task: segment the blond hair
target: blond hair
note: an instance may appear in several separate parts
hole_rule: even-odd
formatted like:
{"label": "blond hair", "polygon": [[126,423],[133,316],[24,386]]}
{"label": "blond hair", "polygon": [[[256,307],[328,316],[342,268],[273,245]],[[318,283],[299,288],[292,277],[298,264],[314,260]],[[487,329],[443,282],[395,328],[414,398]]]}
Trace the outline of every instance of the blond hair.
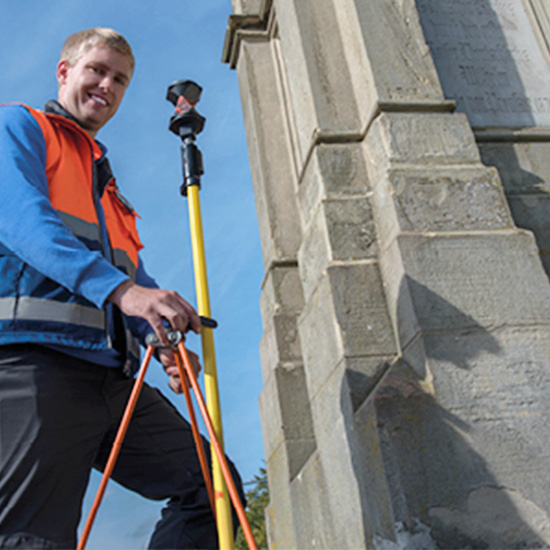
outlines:
{"label": "blond hair", "polygon": [[134,69],[135,61],[133,53],[129,44],[122,35],[110,28],[96,27],[72,34],[67,38],[62,48],[60,56],[60,61],[67,61],[72,67],[91,48],[98,45],[108,47],[126,56],[130,61],[132,70]]}

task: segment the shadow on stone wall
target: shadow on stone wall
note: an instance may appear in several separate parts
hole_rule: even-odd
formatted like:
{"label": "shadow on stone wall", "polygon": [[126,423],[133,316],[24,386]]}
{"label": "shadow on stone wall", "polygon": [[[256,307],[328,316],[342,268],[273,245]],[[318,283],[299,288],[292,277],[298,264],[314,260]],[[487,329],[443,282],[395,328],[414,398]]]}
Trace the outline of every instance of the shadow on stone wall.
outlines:
{"label": "shadow on stone wall", "polygon": [[546,143],[528,144],[524,143],[517,145],[510,142],[480,142],[479,146],[482,162],[488,166],[493,166],[498,170],[514,222],[519,227],[533,232],[538,246],[545,271],[550,279],[550,217],[548,213],[550,202],[550,187],[545,179],[540,175],[523,168],[515,148],[519,146],[524,150],[529,163],[533,163],[542,169],[546,167],[544,158],[550,154],[550,144]]}
{"label": "shadow on stone wall", "polygon": [[[532,231],[535,236],[546,272],[550,277],[550,219],[549,215],[550,187],[545,183],[550,165],[546,160],[550,151],[550,143],[540,141],[540,134],[536,143],[515,143],[502,141],[488,141],[482,132],[498,128],[521,130],[548,125],[549,106],[547,88],[543,83],[548,81],[550,72],[545,59],[534,50],[540,46],[534,35],[525,37],[530,27],[524,5],[521,1],[496,3],[490,0],[414,0],[426,41],[430,49],[445,97],[458,101],[458,111],[466,113],[472,126],[481,131],[482,140],[478,143],[484,165],[496,167],[500,174],[514,221],[518,227]],[[539,173],[526,170],[525,166],[535,166]],[[494,5],[499,5],[500,16],[495,12]],[[518,145],[522,152],[522,158],[518,157]],[[508,38],[503,31],[503,26],[507,30]],[[508,139],[515,139],[511,133]]]}
{"label": "shadow on stone wall", "polygon": [[[403,356],[389,365],[385,375],[361,405],[350,416],[346,428],[349,445],[357,451],[352,453],[354,473],[360,489],[367,534],[396,541],[395,525],[404,524],[409,538],[404,542],[400,533],[401,548],[438,548],[442,549],[491,548],[542,548],[550,538],[550,525],[544,511],[517,492],[503,486],[500,480],[495,478],[484,456],[495,458],[499,438],[497,421],[489,428],[491,417],[497,420],[499,411],[480,410],[488,401],[478,396],[476,392],[491,391],[483,381],[501,350],[499,342],[473,319],[421,284],[409,278],[406,284],[417,308],[432,310],[452,321],[452,328],[420,331],[404,351]],[[428,526],[435,544],[431,546],[415,541],[421,525]],[[342,385],[341,406],[344,411],[350,409],[349,377]],[[421,346],[425,351],[425,361],[419,360]],[[537,533],[531,525],[546,526]]]}
{"label": "shadow on stone wall", "polygon": [[[416,5],[425,39],[431,53],[446,98],[458,101],[458,111],[466,113],[472,127],[531,127],[536,125],[536,114],[542,120],[548,113],[548,105],[544,98],[546,94],[544,87],[547,75],[539,73],[549,69],[539,51],[535,56],[529,48],[537,47],[534,36],[526,37],[522,35],[531,25],[522,2],[496,2],[492,0],[413,0]],[[494,5],[499,6],[499,13],[495,13]]]}

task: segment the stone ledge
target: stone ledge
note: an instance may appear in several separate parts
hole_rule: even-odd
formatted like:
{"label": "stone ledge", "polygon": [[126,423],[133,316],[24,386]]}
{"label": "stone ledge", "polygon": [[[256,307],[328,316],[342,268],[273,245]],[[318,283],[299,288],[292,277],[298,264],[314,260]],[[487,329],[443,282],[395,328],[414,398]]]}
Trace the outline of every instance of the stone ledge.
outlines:
{"label": "stone ledge", "polygon": [[258,13],[238,14],[232,14],[228,16],[228,21],[222,54],[222,62],[229,64],[231,69],[235,68],[238,57],[242,35],[243,31],[246,35],[255,34],[265,38],[269,24],[269,15],[271,11],[272,4],[272,0],[261,0],[261,2]]}
{"label": "stone ledge", "polygon": [[535,141],[550,142],[550,127],[516,128],[507,128],[503,127],[497,128],[487,128],[473,127],[474,136],[478,143],[493,142],[530,142]]}

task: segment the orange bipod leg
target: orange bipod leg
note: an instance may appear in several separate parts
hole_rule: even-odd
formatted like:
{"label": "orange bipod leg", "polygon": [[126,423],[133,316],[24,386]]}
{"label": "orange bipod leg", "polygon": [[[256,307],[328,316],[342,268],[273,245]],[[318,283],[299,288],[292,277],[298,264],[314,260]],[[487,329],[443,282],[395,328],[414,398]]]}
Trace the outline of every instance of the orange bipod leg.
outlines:
{"label": "orange bipod leg", "polygon": [[103,475],[78,544],[76,550],[83,550],[85,546],[108,482],[113,470],[121,448],[122,442],[127,431],[132,414],[138,399],[149,363],[154,351],[154,347],[148,346],[146,353],[135,382],[119,427],[112,449],[105,467]]}
{"label": "orange bipod leg", "polygon": [[189,389],[189,384],[188,379],[182,368],[181,360],[178,353],[175,354],[176,361],[187,406],[191,423],[192,431],[205,483],[207,490],[210,503],[214,516],[216,516],[216,512],[213,486],[201,435],[199,431],[197,422]]}
{"label": "orange bipod leg", "polygon": [[[212,509],[215,516],[215,507],[212,483],[201,438],[196,419],[189,390],[189,380],[194,392],[209,435],[220,464],[226,484],[250,550],[258,550],[247,518],[229,469],[224,454],[218,441],[209,415],[184,345],[180,342],[175,356],[190,417],[193,434]],[[95,518],[117,459],[142,387],[147,369],[154,351],[154,346],[148,346],[125,410],[110,454],[104,470],[103,475],[77,546],[77,550],[84,550]]]}
{"label": "orange bipod leg", "polygon": [[[250,550],[257,550],[257,546],[247,517],[240,499],[223,451],[217,437],[199,386],[193,371],[185,346],[180,342],[177,347],[187,375],[192,387],[209,436],[219,462],[226,485],[232,502],[238,517],[244,535]],[[180,370],[180,378],[184,374]]]}

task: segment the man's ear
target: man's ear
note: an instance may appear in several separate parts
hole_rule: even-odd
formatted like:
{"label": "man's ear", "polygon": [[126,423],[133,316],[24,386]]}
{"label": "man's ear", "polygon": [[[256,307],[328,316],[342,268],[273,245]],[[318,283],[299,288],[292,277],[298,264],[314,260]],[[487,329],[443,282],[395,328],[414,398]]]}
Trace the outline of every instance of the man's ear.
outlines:
{"label": "man's ear", "polygon": [[56,71],[56,75],[59,85],[63,84],[65,82],[67,75],[68,71],[70,68],[68,61],[64,60],[62,60],[58,63]]}

